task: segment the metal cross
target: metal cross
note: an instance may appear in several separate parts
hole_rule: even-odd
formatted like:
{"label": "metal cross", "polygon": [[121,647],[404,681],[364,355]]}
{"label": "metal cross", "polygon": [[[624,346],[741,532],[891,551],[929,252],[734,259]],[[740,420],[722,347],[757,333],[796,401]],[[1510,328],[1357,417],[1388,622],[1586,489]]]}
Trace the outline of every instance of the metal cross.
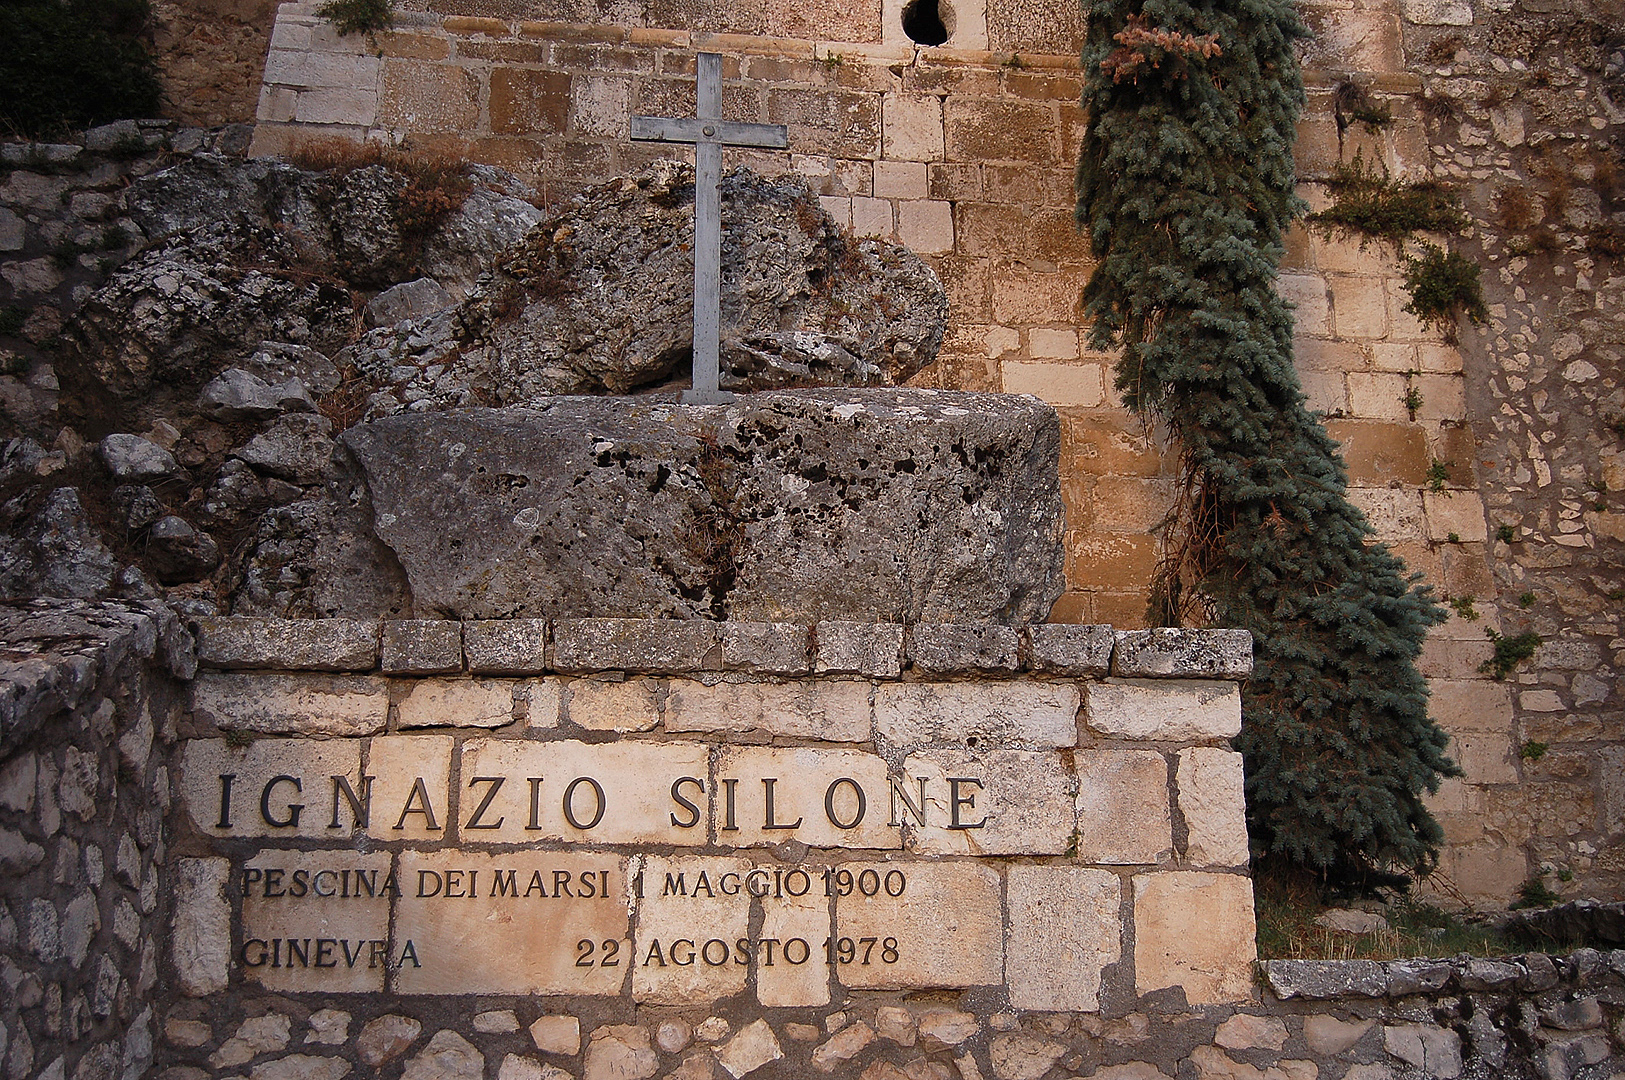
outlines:
{"label": "metal cross", "polygon": [[694,118],[631,117],[630,138],[635,141],[695,144],[696,178],[694,241],[693,388],[682,394],[684,404],[715,404],[733,401],[734,395],[719,390],[721,242],[720,180],[723,145],[784,149],[788,144],[786,126],[732,122],[721,120],[721,54],[697,53],[697,106]]}

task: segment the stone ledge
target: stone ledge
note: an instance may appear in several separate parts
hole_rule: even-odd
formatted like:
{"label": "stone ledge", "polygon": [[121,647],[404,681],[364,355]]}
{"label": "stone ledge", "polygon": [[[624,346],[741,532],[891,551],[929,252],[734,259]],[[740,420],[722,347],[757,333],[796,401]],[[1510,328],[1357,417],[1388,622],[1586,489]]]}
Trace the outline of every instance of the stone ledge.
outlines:
{"label": "stone ledge", "polygon": [[1444,992],[1543,992],[1565,984],[1577,988],[1619,985],[1625,981],[1625,950],[1580,949],[1558,957],[1535,953],[1488,959],[1462,955],[1447,959],[1410,958],[1386,961],[1358,960],[1267,960],[1258,962],[1265,983],[1278,999],[1333,1000],[1344,998],[1396,998]]}
{"label": "stone ledge", "polygon": [[602,671],[672,674],[726,670],[765,676],[849,675],[898,680],[907,670],[918,676],[1007,676],[1019,673],[1071,678],[1201,679],[1227,683],[1245,679],[1251,670],[1251,635],[1248,631],[1183,629],[1116,631],[1107,625],[934,623],[913,624],[825,621],[810,627],[800,623],[608,618],[481,620],[285,620],[256,617],[209,617],[193,620],[200,665],[219,670],[310,671],[427,675],[466,672],[483,675],[581,674]]}

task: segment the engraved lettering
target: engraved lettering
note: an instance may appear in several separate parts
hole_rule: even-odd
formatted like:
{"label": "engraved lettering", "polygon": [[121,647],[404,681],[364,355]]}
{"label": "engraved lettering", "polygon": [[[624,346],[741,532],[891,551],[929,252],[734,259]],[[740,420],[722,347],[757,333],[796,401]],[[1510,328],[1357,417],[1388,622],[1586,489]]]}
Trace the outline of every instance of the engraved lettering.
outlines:
{"label": "engraved lettering", "polygon": [[672,799],[687,812],[687,820],[680,820],[675,812],[670,814],[670,825],[681,828],[692,828],[700,822],[701,812],[698,806],[682,795],[681,788],[686,784],[693,784],[703,795],[705,788],[704,782],[696,777],[682,776],[673,782],[670,791]]}
{"label": "engraved lettering", "polygon": [[919,797],[917,803],[911,796],[906,786],[905,779],[894,778],[890,780],[891,803],[891,814],[889,824],[894,827],[903,824],[898,815],[898,802],[902,802],[906,814],[913,817],[916,826],[925,827],[926,786],[927,777],[916,777],[919,787]]}
{"label": "engraved lettering", "polygon": [[792,823],[779,823],[775,821],[775,786],[778,778],[763,778],[765,804],[763,830],[793,830],[800,827],[804,818],[799,817]]}
{"label": "engraved lettering", "polygon": [[[826,791],[825,800],[826,815],[829,821],[838,828],[847,830],[857,827],[862,821],[866,812],[866,797],[862,788],[854,778],[842,777],[831,782]],[[844,786],[849,786],[855,797],[855,809],[850,819],[843,821],[838,815],[836,805],[837,792]]]}
{"label": "engraved lettering", "polygon": [[[563,813],[571,827],[584,831],[590,830],[599,824],[606,812],[606,798],[604,790],[597,780],[589,776],[575,778],[566,788],[563,800]],[[596,799],[595,811],[589,822],[583,823],[575,817],[573,800],[577,788],[584,783],[590,786]]]}
{"label": "engraved lettering", "polygon": [[505,819],[501,815],[493,823],[482,823],[480,820],[504,784],[506,777],[477,777],[470,779],[469,787],[483,783],[491,785],[464,827],[468,829],[499,829]]}
{"label": "engraved lettering", "polygon": [[302,791],[302,783],[298,778],[287,775],[278,775],[267,782],[262,790],[260,805],[261,815],[266,824],[275,827],[297,827],[304,806],[300,804],[290,804],[286,807],[288,816],[280,819],[273,816],[270,803],[273,792],[278,785],[286,783],[291,784],[296,792]]}
{"label": "engraved lettering", "polygon": [[370,805],[373,776],[362,776],[362,792],[359,797],[344,775],[332,775],[332,817],[328,828],[340,828],[339,811],[341,794],[347,802],[356,826],[363,829],[368,827],[370,816]]}
{"label": "engraved lettering", "polygon": [[981,828],[986,825],[986,815],[979,821],[970,823],[962,822],[960,816],[961,807],[975,808],[974,794],[962,796],[960,792],[960,784],[974,785],[978,790],[984,786],[979,779],[962,777],[948,777],[950,789],[950,829],[961,830]]}
{"label": "engraved lettering", "polygon": [[438,831],[439,827],[423,777],[416,777],[397,822],[393,827],[394,830],[404,830],[407,816],[418,814],[424,817],[426,830]]}

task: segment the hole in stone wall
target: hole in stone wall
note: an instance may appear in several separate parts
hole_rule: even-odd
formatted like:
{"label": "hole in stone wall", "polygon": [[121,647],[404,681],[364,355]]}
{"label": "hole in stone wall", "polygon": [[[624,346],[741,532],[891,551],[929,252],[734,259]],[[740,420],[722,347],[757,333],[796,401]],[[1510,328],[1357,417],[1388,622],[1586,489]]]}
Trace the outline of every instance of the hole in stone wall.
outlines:
{"label": "hole in stone wall", "polygon": [[935,46],[944,44],[952,34],[954,20],[951,6],[944,0],[909,0],[902,13],[902,27],[909,38],[920,45]]}

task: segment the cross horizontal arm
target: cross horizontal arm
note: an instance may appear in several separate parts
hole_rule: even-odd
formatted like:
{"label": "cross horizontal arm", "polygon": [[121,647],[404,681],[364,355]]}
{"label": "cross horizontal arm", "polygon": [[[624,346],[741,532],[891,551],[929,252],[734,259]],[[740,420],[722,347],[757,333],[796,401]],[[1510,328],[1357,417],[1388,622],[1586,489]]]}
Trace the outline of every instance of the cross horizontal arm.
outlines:
{"label": "cross horizontal arm", "polygon": [[630,136],[633,141],[680,143],[714,143],[720,145],[783,149],[788,147],[787,130],[784,125],[759,124],[692,118],[672,118],[633,116],[631,120]]}

